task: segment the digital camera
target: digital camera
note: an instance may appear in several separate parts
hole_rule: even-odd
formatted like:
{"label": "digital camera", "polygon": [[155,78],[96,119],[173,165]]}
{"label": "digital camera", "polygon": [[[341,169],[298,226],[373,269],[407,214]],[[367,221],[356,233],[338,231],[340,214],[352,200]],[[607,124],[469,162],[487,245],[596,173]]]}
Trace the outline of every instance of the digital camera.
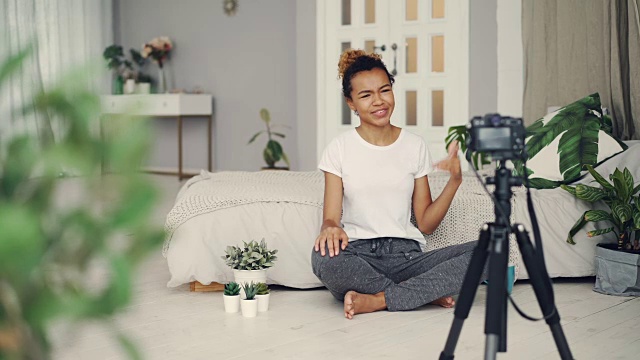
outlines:
{"label": "digital camera", "polygon": [[509,160],[522,159],[525,148],[525,135],[526,131],[521,118],[504,117],[497,114],[486,114],[484,117],[476,116],[471,119],[467,125],[469,136],[467,147],[472,152],[479,152],[489,154],[492,160]]}

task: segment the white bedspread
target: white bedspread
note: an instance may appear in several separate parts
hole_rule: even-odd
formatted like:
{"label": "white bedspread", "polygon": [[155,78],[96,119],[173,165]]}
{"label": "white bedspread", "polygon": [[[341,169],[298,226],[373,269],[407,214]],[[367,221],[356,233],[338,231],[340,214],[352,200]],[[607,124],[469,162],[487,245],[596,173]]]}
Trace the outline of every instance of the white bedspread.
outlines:
{"label": "white bedspread", "polygon": [[166,239],[163,248],[163,255],[166,256],[175,229],[191,218],[218,210],[254,203],[286,202],[313,206],[322,209],[324,180],[322,172],[298,172],[276,171],[246,172],[224,172],[212,173],[202,170],[200,174],[188,180],[177,195],[176,203],[167,216],[165,225]]}
{"label": "white bedspread", "polygon": [[[177,197],[175,206],[168,215],[166,224],[167,234],[164,250],[171,276],[168,286],[176,286],[193,281],[208,284],[213,281],[223,283],[233,280],[232,271],[221,258],[227,245],[239,245],[244,241],[265,239],[271,249],[278,249],[278,262],[267,273],[269,283],[299,288],[309,288],[323,286],[311,271],[310,259],[313,243],[321,227],[324,177],[320,171],[302,172],[281,171],[208,173],[204,171],[184,184]],[[588,239],[582,231],[576,237],[577,246],[565,243],[567,232],[589,205],[576,199],[562,189],[534,191],[534,205],[538,214],[548,269],[551,276],[582,276],[593,275],[594,245],[602,239]],[[465,172],[463,182],[445,218],[434,234],[426,236],[428,250],[475,240],[483,223],[494,221],[494,206],[474,174]],[[524,188],[514,188],[511,222],[523,223],[531,235],[532,230],[526,207]],[[448,174],[435,172],[429,175],[432,197],[437,198],[448,179]],[[511,240],[510,262],[516,265],[518,278],[528,278],[516,246]]]}

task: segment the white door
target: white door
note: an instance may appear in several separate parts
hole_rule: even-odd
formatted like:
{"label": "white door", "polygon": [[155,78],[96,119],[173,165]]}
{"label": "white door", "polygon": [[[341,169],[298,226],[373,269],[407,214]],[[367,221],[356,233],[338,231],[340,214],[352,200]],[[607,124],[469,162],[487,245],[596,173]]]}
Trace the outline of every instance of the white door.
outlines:
{"label": "white door", "polygon": [[351,113],[342,96],[341,83],[337,78],[337,64],[342,51],[349,48],[356,48],[380,53],[389,71],[395,74],[394,91],[396,102],[392,123],[424,137],[428,143],[435,160],[445,156],[444,139],[449,126],[464,124],[468,121],[468,37],[468,0],[322,0],[317,2],[318,66],[318,158],[330,140],[341,133],[358,125],[359,119]]}

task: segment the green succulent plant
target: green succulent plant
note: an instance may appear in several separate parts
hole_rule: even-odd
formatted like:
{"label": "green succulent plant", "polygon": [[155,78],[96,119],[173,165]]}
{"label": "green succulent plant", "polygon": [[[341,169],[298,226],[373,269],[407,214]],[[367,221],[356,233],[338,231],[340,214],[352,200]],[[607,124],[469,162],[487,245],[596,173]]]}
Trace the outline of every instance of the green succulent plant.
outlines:
{"label": "green succulent plant", "polygon": [[270,291],[268,285],[265,283],[258,283],[257,286],[257,295],[265,295],[269,294]]}
{"label": "green succulent plant", "polygon": [[279,127],[288,127],[285,125],[272,124],[269,111],[264,108],[260,110],[260,116],[266,126],[266,130],[260,131],[252,136],[248,143],[251,144],[260,134],[266,133],[268,137],[268,141],[263,153],[263,157],[267,165],[267,169],[274,169],[276,168],[275,164],[281,160],[285,162],[287,166],[287,170],[290,166],[290,162],[280,143],[272,138],[275,136],[285,138],[285,134],[272,131],[272,128]]}
{"label": "green succulent plant", "polygon": [[[601,186],[597,187],[582,184],[574,186],[561,185],[561,188],[567,191],[579,199],[592,203],[602,201],[609,207],[609,211],[595,209],[586,211],[577,221],[568,234],[567,243],[574,244],[573,236],[589,222],[596,222],[605,221],[614,226],[588,231],[587,235],[591,237],[613,232],[617,235],[618,243],[618,250],[639,250],[638,241],[640,234],[640,196],[635,196],[640,190],[640,185],[634,186],[633,176],[627,168],[621,171],[617,167],[613,174],[609,174],[610,183],[590,165],[586,165],[587,170]],[[631,241],[631,235],[635,231],[635,245]]]}
{"label": "green succulent plant", "polygon": [[252,281],[252,282],[248,283],[244,283],[243,282],[242,287],[245,293],[245,299],[248,300],[253,300],[257,294],[258,286],[258,284]]}
{"label": "green succulent plant", "polygon": [[227,284],[225,284],[224,291],[224,295],[231,296],[235,296],[240,294],[240,292],[241,288],[239,284],[235,282],[231,282]]}
{"label": "green succulent plant", "polygon": [[243,247],[231,246],[227,246],[225,253],[221,258],[226,261],[224,262],[233,269],[240,270],[256,270],[265,269],[271,267],[277,259],[277,250],[269,250],[267,244],[263,238],[259,244],[254,239],[248,243],[243,241]]}

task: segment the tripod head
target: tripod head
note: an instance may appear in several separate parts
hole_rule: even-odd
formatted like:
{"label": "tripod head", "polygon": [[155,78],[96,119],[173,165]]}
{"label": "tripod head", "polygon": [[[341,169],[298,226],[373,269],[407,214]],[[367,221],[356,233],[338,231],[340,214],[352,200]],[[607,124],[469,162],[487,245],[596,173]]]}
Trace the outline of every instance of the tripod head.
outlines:
{"label": "tripod head", "polygon": [[486,177],[486,185],[495,185],[494,194],[497,203],[494,204],[495,222],[500,225],[509,225],[509,221],[511,214],[511,204],[510,200],[513,194],[511,187],[516,186],[521,186],[524,180],[520,177],[512,175],[511,170],[506,167],[506,160],[498,160],[495,172],[495,177]]}

